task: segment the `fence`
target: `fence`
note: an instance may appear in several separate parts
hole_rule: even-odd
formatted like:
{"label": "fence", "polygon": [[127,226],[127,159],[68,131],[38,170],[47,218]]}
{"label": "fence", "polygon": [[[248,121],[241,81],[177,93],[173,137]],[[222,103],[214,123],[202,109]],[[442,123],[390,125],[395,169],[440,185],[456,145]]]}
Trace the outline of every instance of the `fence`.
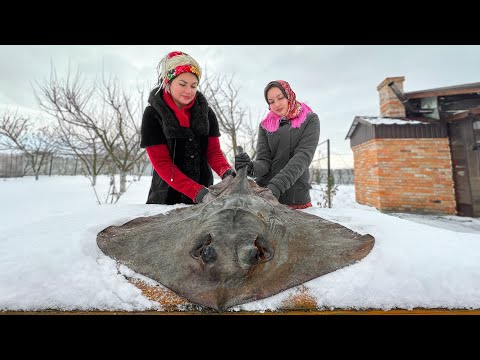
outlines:
{"label": "fence", "polygon": [[[84,166],[78,157],[54,154],[49,156],[43,165],[39,173],[41,176],[64,175],[82,175],[86,173]],[[354,176],[353,169],[332,169],[328,170],[328,165],[324,168],[322,161],[326,162],[326,155],[319,154],[314,160],[310,169],[310,179],[312,183],[322,184],[326,184],[329,172],[333,176],[335,184],[344,185],[350,185],[354,183]],[[12,177],[33,176],[34,174],[32,170],[28,165],[28,159],[26,155],[15,153],[0,153],[0,178]],[[144,163],[139,162],[128,175],[152,175],[152,167],[150,163],[142,170]],[[111,173],[117,173],[115,165],[111,160],[107,160],[106,164],[101,170],[100,175],[107,175]]]}
{"label": "fence", "polygon": [[[331,169],[330,174],[333,178],[335,184],[342,185],[354,185],[354,170],[350,168],[348,169]],[[322,184],[326,184],[328,177],[328,170],[326,169],[311,167],[310,172],[311,183]]]}
{"label": "fence", "polygon": [[[52,154],[44,162],[40,170],[39,175],[43,176],[62,175],[82,175],[88,172],[84,169],[84,165],[78,157]],[[31,167],[27,156],[23,154],[13,153],[0,153],[0,178],[11,177],[33,176],[34,174]],[[151,175],[152,171],[151,165],[146,166],[142,171],[143,165],[140,161],[128,175]],[[105,164],[100,171],[100,175],[107,175],[112,173],[118,173],[115,165],[111,159],[107,159]]]}
{"label": "fence", "polygon": [[354,184],[354,172],[352,168],[340,169],[332,169],[330,165],[330,140],[328,139],[317,145],[317,150],[309,170],[310,170],[310,182],[318,184],[326,184],[329,176],[332,176],[335,184],[342,185],[349,185]]}
{"label": "fence", "polygon": [[25,167],[27,163],[25,156],[22,154],[17,154],[12,153],[8,154],[0,154],[0,177],[19,177],[23,176]]}

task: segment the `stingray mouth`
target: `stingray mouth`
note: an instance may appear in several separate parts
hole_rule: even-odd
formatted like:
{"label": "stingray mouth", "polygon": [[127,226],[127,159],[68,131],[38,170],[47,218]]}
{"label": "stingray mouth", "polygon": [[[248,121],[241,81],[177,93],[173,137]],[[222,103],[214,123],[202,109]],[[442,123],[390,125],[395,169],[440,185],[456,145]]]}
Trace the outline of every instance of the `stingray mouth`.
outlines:
{"label": "stingray mouth", "polygon": [[203,265],[215,264],[221,255],[224,259],[229,257],[228,254],[231,254],[231,260],[233,264],[237,264],[241,269],[247,269],[264,262],[268,261],[273,258],[273,251],[267,240],[262,236],[257,235],[247,237],[254,240],[245,240],[241,239],[238,246],[235,245],[235,242],[220,240],[216,242],[211,232],[199,237],[189,254]]}

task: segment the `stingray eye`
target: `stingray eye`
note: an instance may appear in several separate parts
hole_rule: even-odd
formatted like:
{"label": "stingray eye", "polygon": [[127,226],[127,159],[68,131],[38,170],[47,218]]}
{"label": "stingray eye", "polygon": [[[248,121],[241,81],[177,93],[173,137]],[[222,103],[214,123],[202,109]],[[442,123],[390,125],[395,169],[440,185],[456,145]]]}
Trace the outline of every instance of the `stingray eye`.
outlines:
{"label": "stingray eye", "polygon": [[217,258],[217,254],[214,248],[210,245],[209,245],[203,248],[201,255],[202,260],[206,263],[210,263],[214,262]]}
{"label": "stingray eye", "polygon": [[[198,259],[201,257],[205,261],[204,259],[204,255],[203,254],[205,249],[211,244],[212,240],[211,236],[210,234],[206,234],[198,239],[194,247],[190,253],[193,258]],[[207,250],[207,253],[213,250],[213,253],[215,253],[214,249],[210,249],[212,250]],[[208,258],[212,256],[207,254],[205,258]]]}
{"label": "stingray eye", "polygon": [[259,262],[260,254],[257,248],[253,246],[247,250],[244,258],[246,263],[250,265],[254,265],[258,263]]}
{"label": "stingray eye", "polygon": [[262,237],[257,237],[252,245],[249,245],[244,251],[242,257],[242,262],[250,266],[253,266],[266,261],[270,260],[273,256],[273,252],[270,247],[268,242]]}

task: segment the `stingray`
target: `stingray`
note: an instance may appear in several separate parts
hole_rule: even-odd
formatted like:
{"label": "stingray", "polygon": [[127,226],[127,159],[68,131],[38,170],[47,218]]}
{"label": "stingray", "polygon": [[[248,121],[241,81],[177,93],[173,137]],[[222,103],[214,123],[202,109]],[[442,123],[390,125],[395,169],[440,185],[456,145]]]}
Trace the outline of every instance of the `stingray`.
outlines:
{"label": "stingray", "polygon": [[210,193],[203,203],[175,209],[163,214],[137,218],[119,226],[109,226],[97,235],[97,244],[104,254],[135,271],[158,282],[193,303],[220,311],[224,311],[233,306],[269,297],[313,279],[353,264],[368,255],[374,244],[374,238],[368,234],[362,235],[338,224],[300,210],[294,210],[278,202],[269,190],[259,186],[247,177],[246,167],[239,170],[236,177],[229,176],[217,184],[209,187]]}

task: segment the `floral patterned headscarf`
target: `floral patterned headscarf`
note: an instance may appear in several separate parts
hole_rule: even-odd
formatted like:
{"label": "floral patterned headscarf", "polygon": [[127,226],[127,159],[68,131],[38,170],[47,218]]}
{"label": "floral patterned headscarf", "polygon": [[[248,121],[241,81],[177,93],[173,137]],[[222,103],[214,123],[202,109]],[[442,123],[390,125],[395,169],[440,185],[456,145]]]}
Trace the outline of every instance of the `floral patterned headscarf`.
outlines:
{"label": "floral patterned headscarf", "polygon": [[167,54],[160,62],[158,66],[159,76],[159,83],[160,87],[159,90],[166,87],[172,80],[182,73],[189,72],[195,75],[200,82],[201,74],[201,69],[197,62],[189,55],[183,52],[179,51],[174,51]]}
{"label": "floral patterned headscarf", "polygon": [[265,98],[268,104],[267,93],[272,87],[276,87],[280,89],[285,97],[287,98],[288,102],[288,110],[285,116],[286,119],[290,120],[298,116],[300,112],[301,108],[300,102],[296,100],[296,95],[289,85],[289,83],[283,80],[278,80],[268,83],[264,92]]}

